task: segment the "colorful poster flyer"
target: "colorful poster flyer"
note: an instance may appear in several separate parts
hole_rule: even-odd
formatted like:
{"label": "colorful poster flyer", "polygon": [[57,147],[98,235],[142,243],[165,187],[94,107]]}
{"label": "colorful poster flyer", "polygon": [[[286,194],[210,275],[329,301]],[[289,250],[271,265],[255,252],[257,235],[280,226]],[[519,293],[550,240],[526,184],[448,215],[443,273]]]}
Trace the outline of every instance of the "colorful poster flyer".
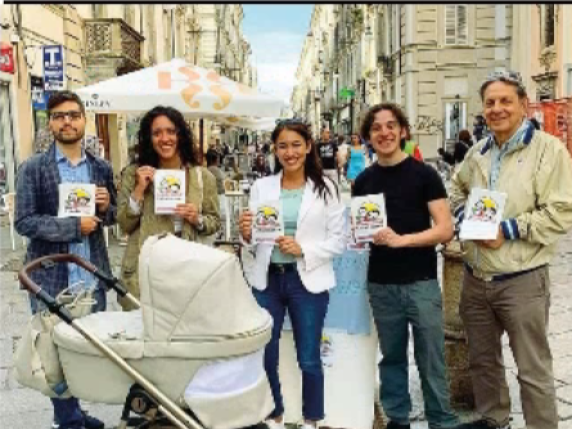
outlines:
{"label": "colorful poster flyer", "polygon": [[71,217],[94,216],[96,212],[95,197],[96,188],[95,184],[67,183],[63,183],[58,185],[59,195],[59,202],[58,217]]}
{"label": "colorful poster flyer", "polygon": [[254,244],[274,244],[277,238],[284,235],[284,225],[282,211],[282,205],[279,199],[274,201],[267,201],[259,203],[254,211],[255,215],[252,232],[252,239]]}
{"label": "colorful poster flyer", "polygon": [[185,203],[185,170],[172,170],[160,169],[155,171],[154,180],[154,188],[155,214],[173,214],[177,205]]}
{"label": "colorful poster flyer", "polygon": [[385,206],[385,202],[383,194],[378,194],[352,198],[351,207],[351,213],[354,230],[355,243],[372,242],[373,237],[378,231],[387,226],[387,218]]}
{"label": "colorful poster flyer", "polygon": [[459,238],[462,240],[493,240],[497,238],[500,224],[502,220],[507,197],[506,193],[492,191],[488,189],[472,188],[464,213],[464,219],[462,223]]}

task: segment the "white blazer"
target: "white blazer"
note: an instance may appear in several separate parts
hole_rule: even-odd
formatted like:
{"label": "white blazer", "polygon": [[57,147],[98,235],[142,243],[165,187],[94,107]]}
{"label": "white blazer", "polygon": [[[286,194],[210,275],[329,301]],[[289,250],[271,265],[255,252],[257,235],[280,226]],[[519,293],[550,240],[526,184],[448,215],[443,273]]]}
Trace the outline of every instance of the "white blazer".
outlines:
{"label": "white blazer", "polygon": [[[298,216],[297,227],[295,238],[302,248],[303,256],[297,259],[297,266],[302,282],[308,291],[315,293],[320,293],[334,287],[336,283],[333,266],[333,258],[337,255],[341,255],[345,249],[346,245],[344,226],[344,216],[345,206],[338,196],[334,185],[329,179],[325,178],[327,185],[333,194],[331,198],[328,194],[325,200],[318,195],[311,180],[307,180]],[[258,290],[263,290],[267,287],[268,269],[274,245],[259,245],[250,246],[255,249],[255,261],[251,270],[247,270],[246,275],[251,285]],[[250,210],[254,213],[259,202],[280,199],[282,172],[277,174],[256,180],[251,189]]]}

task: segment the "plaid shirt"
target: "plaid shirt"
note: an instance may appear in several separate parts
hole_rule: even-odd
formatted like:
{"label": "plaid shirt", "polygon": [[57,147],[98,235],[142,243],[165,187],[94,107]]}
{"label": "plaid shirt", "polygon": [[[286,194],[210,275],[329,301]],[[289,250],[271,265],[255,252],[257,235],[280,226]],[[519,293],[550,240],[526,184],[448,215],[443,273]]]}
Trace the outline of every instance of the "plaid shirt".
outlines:
{"label": "plaid shirt", "polygon": [[[55,142],[46,153],[35,155],[23,163],[19,170],[16,187],[15,227],[19,234],[29,238],[25,263],[46,255],[61,253],[69,253],[71,243],[80,243],[82,239],[80,228],[80,218],[71,217],[65,218],[57,218],[59,197],[58,189],[61,179],[56,161]],[[96,213],[102,220],[97,230],[89,235],[90,258],[92,263],[105,272],[111,274],[110,265],[103,235],[103,226],[113,225],[116,220],[116,191],[113,181],[113,172],[108,163],[87,153],[86,160],[89,167],[91,182],[101,187],[106,187],[110,195],[110,205],[105,213]],[[67,264],[58,264],[50,269],[38,269],[31,274],[32,280],[54,297],[68,286],[69,275]],[[103,287],[100,281],[98,287]]]}

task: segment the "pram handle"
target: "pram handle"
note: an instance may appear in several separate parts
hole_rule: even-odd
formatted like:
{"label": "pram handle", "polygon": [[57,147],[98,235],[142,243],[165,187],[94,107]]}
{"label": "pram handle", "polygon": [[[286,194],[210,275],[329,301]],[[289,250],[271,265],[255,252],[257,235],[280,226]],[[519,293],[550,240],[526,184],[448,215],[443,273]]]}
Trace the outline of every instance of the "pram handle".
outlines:
{"label": "pram handle", "polygon": [[52,313],[57,313],[65,321],[70,323],[71,319],[71,315],[61,313],[65,308],[58,306],[54,297],[51,296],[30,278],[29,274],[41,268],[46,269],[52,268],[57,263],[74,263],[89,272],[115,290],[118,295],[122,297],[126,296],[128,292],[118,279],[103,272],[90,262],[72,254],[54,254],[38,258],[28,263],[19,271],[18,276],[21,283],[28,291],[36,296],[36,298],[43,302]]}

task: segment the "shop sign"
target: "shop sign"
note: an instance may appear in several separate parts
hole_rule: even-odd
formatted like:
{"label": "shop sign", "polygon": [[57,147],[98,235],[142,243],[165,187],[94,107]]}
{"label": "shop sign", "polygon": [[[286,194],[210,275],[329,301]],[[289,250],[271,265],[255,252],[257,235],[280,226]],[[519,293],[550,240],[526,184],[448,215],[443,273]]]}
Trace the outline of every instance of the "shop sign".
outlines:
{"label": "shop sign", "polygon": [[13,48],[10,44],[1,42],[0,45],[0,71],[12,74],[16,73],[15,72],[15,66],[13,52]]}
{"label": "shop sign", "polygon": [[43,69],[44,89],[48,91],[57,91],[65,89],[64,57],[63,45],[49,45],[42,47]]}
{"label": "shop sign", "polygon": [[48,95],[44,89],[44,82],[42,78],[35,76],[31,76],[31,94],[33,109],[39,111],[47,110],[47,101]]}

